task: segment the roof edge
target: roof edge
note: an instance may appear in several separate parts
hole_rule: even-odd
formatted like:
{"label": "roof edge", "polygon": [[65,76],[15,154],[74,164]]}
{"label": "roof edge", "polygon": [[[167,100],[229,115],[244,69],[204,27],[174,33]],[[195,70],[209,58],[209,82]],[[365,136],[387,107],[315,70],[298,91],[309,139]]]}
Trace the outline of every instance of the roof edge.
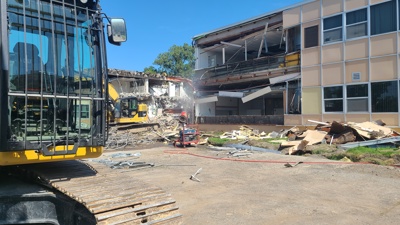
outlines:
{"label": "roof edge", "polygon": [[301,2],[297,3],[284,7],[262,14],[258,16],[252,17],[248,19],[235,23],[225,26],[212,30],[211,31],[199,34],[192,37],[192,40],[197,40],[203,38],[204,36],[223,31],[228,29],[234,27],[247,23],[267,17],[271,16],[278,13],[282,12],[289,9],[293,8],[312,2],[317,1],[315,0],[304,0]]}

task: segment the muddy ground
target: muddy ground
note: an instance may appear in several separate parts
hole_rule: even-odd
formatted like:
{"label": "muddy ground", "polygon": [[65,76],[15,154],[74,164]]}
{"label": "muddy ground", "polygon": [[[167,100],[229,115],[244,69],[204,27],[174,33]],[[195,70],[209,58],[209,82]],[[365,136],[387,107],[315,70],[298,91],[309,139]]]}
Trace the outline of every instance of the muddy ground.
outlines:
{"label": "muddy ground", "polygon": [[[160,186],[172,195],[176,200],[183,217],[184,224],[196,225],[213,224],[344,224],[398,224],[400,219],[400,168],[361,164],[348,164],[315,157],[289,156],[270,153],[254,152],[248,156],[229,158],[226,151],[217,151],[204,148],[190,147],[186,149],[180,148],[174,148],[170,145],[162,145],[156,148],[144,147],[134,149],[129,147],[119,151],[106,151],[102,158],[109,158],[116,161],[128,160],[138,162],[154,163],[154,167],[139,169],[127,169],[139,179]],[[132,157],[122,158],[111,158],[114,153],[132,153]],[[190,176],[201,168],[200,173],[196,176],[200,181],[191,180]],[[287,167],[287,162],[292,165],[297,162],[304,162],[294,167]]]}

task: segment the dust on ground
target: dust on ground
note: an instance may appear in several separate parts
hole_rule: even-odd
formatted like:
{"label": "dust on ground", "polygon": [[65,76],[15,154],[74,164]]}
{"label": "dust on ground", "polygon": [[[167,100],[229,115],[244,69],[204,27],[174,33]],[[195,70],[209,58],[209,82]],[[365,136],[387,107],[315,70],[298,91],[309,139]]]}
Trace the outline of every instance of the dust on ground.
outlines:
{"label": "dust on ground", "polygon": [[[209,224],[344,224],[398,224],[400,217],[400,173],[399,168],[380,166],[369,164],[346,163],[313,157],[291,156],[261,152],[252,152],[244,157],[229,157],[228,151],[217,151],[204,148],[191,147],[187,148],[175,148],[170,145],[153,146],[148,145],[134,149],[129,147],[116,151],[106,151],[100,159],[129,160],[140,162],[154,163],[154,166],[140,169],[128,168],[124,172],[132,173],[143,181],[159,186],[172,195],[177,202],[183,217],[184,224],[198,225]],[[114,159],[110,156],[117,153],[129,153],[136,157],[118,158]],[[194,176],[201,181],[189,178],[201,168],[200,173]]]}

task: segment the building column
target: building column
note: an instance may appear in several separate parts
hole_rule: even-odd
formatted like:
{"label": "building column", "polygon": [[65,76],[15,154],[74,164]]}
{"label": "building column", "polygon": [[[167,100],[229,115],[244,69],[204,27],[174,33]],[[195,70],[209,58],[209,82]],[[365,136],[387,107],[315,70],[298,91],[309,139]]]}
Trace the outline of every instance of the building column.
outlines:
{"label": "building column", "polygon": [[175,84],[172,82],[168,82],[168,94],[170,98],[173,97],[175,97],[176,93]]}
{"label": "building column", "polygon": [[183,83],[182,81],[179,85],[179,96],[177,97],[183,97],[184,91],[183,87]]}
{"label": "building column", "polygon": [[144,79],[144,92],[145,94],[149,94],[149,79]]}
{"label": "building column", "polygon": [[222,48],[222,64],[225,65],[225,48]]}

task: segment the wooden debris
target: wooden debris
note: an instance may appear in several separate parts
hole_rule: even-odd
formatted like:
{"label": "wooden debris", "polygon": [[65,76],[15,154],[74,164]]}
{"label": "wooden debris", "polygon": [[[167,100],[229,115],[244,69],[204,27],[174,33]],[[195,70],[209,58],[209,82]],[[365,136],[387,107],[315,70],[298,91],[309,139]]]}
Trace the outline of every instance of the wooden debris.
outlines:
{"label": "wooden debris", "polygon": [[332,134],[331,138],[329,138],[329,134],[327,140],[329,140],[330,139],[329,144],[342,144],[350,142],[352,142],[356,141],[356,137],[351,129],[346,131],[345,131],[339,134]]}
{"label": "wooden debris", "polygon": [[283,165],[288,168],[294,167],[302,163],[304,163],[300,161],[294,164],[286,163]]}
{"label": "wooden debris", "polygon": [[313,120],[308,120],[308,122],[319,124],[328,126],[331,124],[324,122],[317,121]]}
{"label": "wooden debris", "polygon": [[288,147],[295,146],[297,147],[301,142],[301,140],[297,140],[299,141],[285,141],[281,143],[281,147]]}
{"label": "wooden debris", "polygon": [[386,123],[380,119],[375,121],[374,121],[377,125],[384,126],[386,125]]}
{"label": "wooden debris", "polygon": [[309,144],[309,141],[306,140],[302,140],[300,144],[297,146],[297,150],[305,150],[307,145]]}
{"label": "wooden debris", "polygon": [[308,131],[304,132],[306,135],[303,140],[305,140],[309,142],[308,145],[313,145],[319,143],[321,143],[323,139],[324,139],[327,134],[327,133],[323,131],[311,130],[306,130]]}
{"label": "wooden debris", "polygon": [[200,180],[195,176],[199,174],[202,169],[203,168],[201,168],[197,170],[196,173],[190,176],[190,180],[192,180],[200,182]]}
{"label": "wooden debris", "polygon": [[356,130],[359,135],[365,138],[370,139],[378,139],[386,137],[392,136],[393,132],[392,129],[378,125],[372,122],[355,123],[349,122],[348,125],[349,126],[355,130]]}

